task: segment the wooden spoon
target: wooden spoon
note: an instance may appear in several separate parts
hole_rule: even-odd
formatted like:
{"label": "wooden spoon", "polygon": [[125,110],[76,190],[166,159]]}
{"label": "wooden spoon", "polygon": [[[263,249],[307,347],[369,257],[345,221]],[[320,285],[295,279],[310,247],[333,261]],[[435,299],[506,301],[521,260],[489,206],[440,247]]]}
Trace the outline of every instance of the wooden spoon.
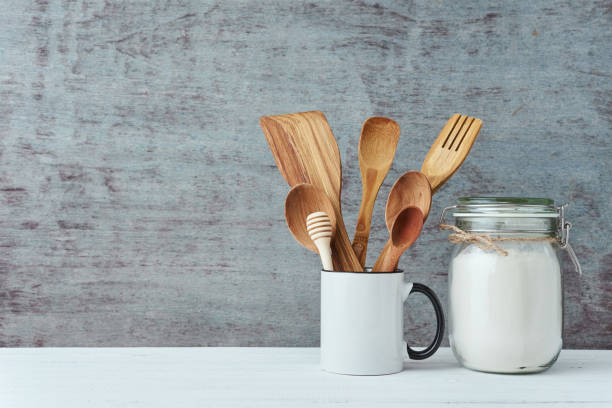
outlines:
{"label": "wooden spoon", "polygon": [[331,228],[331,235],[334,236],[336,229],[336,220],[333,206],[325,193],[320,189],[310,184],[299,184],[292,188],[288,194],[285,201],[285,216],[288,227],[295,239],[304,247],[316,253],[319,253],[317,247],[311,238],[308,231],[306,221],[308,216],[313,213],[319,212],[323,212],[328,215]]}
{"label": "wooden spoon", "polygon": [[388,197],[386,205],[385,219],[388,230],[391,231],[394,220],[404,208],[411,206],[418,207],[424,215],[424,220],[426,219],[430,211],[432,196],[431,188],[427,177],[422,173],[418,171],[408,171],[401,176],[393,185]]}
{"label": "wooden spoon", "polygon": [[437,137],[424,160],[421,170],[427,177],[431,185],[433,194],[454,174],[464,161],[477,137],[483,122],[479,119],[459,114],[455,114],[450,118]]}
{"label": "wooden spoon", "polygon": [[333,134],[323,113],[318,111],[261,117],[260,123],[276,162],[278,169],[291,187],[303,183],[309,183],[323,190],[332,204],[336,220],[337,233],[332,242],[334,269],[341,271],[364,271],[352,248],[342,219],[340,198],[342,178],[340,154]]}
{"label": "wooden spoon", "polygon": [[400,126],[394,121],[384,117],[371,117],[364,122],[361,132],[358,153],[362,184],[362,198],[355,232],[352,244],[353,249],[362,267],[366,261],[367,247],[373,209],[377,194],[388,172],[393,160],[400,134]]}
{"label": "wooden spoon", "polygon": [[397,267],[400,258],[403,252],[411,246],[417,239],[422,229],[423,223],[423,214],[418,207],[407,207],[401,211],[394,221],[391,230],[390,237],[374,266],[371,272],[385,272],[394,271]]}

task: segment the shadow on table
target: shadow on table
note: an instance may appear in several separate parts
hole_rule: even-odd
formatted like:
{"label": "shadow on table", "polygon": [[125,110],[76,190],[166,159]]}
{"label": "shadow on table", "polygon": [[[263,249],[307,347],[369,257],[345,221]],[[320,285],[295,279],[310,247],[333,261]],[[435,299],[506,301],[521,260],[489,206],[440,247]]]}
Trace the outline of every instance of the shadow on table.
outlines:
{"label": "shadow on table", "polygon": [[457,368],[462,368],[458,362],[447,362],[433,361],[429,362],[425,360],[421,361],[412,360],[404,363],[404,370],[408,371],[412,371],[416,370],[421,371],[428,371],[447,370]]}

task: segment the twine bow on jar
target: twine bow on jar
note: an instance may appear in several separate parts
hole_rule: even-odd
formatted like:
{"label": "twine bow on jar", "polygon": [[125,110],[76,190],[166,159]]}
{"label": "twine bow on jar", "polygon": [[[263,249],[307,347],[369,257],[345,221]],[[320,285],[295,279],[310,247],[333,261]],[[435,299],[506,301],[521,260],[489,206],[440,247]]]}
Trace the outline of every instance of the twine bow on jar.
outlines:
{"label": "twine bow on jar", "polygon": [[[566,250],[577,272],[582,275],[581,266],[573,249],[569,243],[569,232],[571,228],[571,223],[565,219],[565,215],[567,204],[564,204],[558,207],[552,207],[557,213],[557,231],[554,237],[550,236],[531,237],[525,236],[503,236],[502,234],[493,236],[481,233],[479,234],[466,231],[456,226],[445,223],[445,214],[448,210],[458,208],[458,206],[451,206],[444,209],[440,218],[440,229],[454,231],[449,236],[449,241],[453,243],[470,243],[475,245],[482,250],[493,250],[503,256],[508,256],[509,252],[505,250],[496,242],[544,242],[555,243],[562,249]],[[503,205],[494,205],[488,204],[487,208],[499,208]],[[484,206],[472,205],[472,207],[478,207],[482,208]]]}
{"label": "twine bow on jar", "polygon": [[503,256],[507,256],[508,252],[501,248],[500,246],[496,245],[494,241],[519,241],[526,242],[524,241],[539,242],[557,242],[557,238],[547,237],[536,237],[532,238],[524,237],[518,238],[514,237],[492,237],[488,235],[481,235],[469,233],[455,226],[441,223],[440,228],[444,230],[451,230],[456,233],[449,235],[449,242],[456,243],[469,242],[484,250],[494,249]]}

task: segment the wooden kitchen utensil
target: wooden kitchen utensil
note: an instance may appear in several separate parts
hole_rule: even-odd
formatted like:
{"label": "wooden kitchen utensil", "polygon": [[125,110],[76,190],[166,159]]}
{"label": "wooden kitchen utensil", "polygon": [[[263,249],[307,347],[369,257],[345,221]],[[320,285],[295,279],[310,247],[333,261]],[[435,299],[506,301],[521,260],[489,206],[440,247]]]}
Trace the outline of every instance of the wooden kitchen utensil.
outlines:
{"label": "wooden kitchen utensil", "polygon": [[391,230],[390,237],[374,266],[371,272],[385,272],[394,271],[397,267],[400,258],[403,252],[411,246],[417,239],[422,229],[423,223],[423,214],[418,207],[407,207],[401,211],[394,221]]}
{"label": "wooden kitchen utensil", "polygon": [[333,270],[333,265],[332,261],[330,244],[335,228],[326,212],[315,212],[308,215],[306,222],[306,226],[309,236],[316,246],[322,262],[324,270]]}
{"label": "wooden kitchen utensil", "polygon": [[336,234],[332,242],[332,256],[335,270],[344,271],[364,271],[352,248],[347,235],[341,212],[341,190],[342,178],[340,154],[333,134],[323,113],[318,111],[260,117],[260,123],[276,162],[278,169],[291,187],[303,183],[309,183],[322,189],[326,194],[332,204],[336,220]]}
{"label": "wooden kitchen utensil", "polygon": [[352,244],[353,249],[362,267],[366,261],[367,247],[373,209],[377,194],[388,172],[393,160],[400,134],[400,127],[395,121],[382,117],[371,117],[364,122],[361,132],[358,151],[362,185],[362,198],[355,232]]}
{"label": "wooden kitchen utensil", "polygon": [[427,177],[422,173],[418,171],[409,171],[400,176],[391,189],[387,200],[385,214],[385,219],[388,230],[391,231],[392,226],[395,219],[404,208],[411,206],[419,207],[424,216],[424,221],[427,217],[430,210],[432,199],[432,191]]}
{"label": "wooden kitchen utensil", "polygon": [[335,235],[336,227],[336,219],[333,206],[324,191],[310,184],[298,184],[290,190],[285,201],[285,216],[288,227],[295,239],[304,247],[316,253],[320,252],[311,238],[307,229],[306,220],[310,214],[320,212],[328,214],[329,224],[331,228],[331,236]]}
{"label": "wooden kitchen utensil", "polygon": [[455,114],[448,121],[434,142],[423,163],[421,170],[427,177],[431,185],[433,194],[453,175],[463,162],[467,156],[482,126],[482,121],[479,119],[459,114]]}

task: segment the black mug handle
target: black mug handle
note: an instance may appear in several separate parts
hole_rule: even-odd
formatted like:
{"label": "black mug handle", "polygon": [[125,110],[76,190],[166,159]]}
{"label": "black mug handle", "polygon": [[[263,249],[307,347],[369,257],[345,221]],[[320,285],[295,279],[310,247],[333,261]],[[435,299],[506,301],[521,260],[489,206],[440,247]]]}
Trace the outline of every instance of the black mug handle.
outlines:
{"label": "black mug handle", "polygon": [[415,360],[422,360],[431,357],[438,349],[442,341],[445,328],[445,323],[443,310],[437,295],[428,287],[419,283],[413,283],[410,293],[416,292],[424,294],[431,302],[434,308],[436,314],[437,324],[436,333],[434,339],[430,345],[421,351],[412,350],[408,344],[407,346],[407,350],[409,358]]}

